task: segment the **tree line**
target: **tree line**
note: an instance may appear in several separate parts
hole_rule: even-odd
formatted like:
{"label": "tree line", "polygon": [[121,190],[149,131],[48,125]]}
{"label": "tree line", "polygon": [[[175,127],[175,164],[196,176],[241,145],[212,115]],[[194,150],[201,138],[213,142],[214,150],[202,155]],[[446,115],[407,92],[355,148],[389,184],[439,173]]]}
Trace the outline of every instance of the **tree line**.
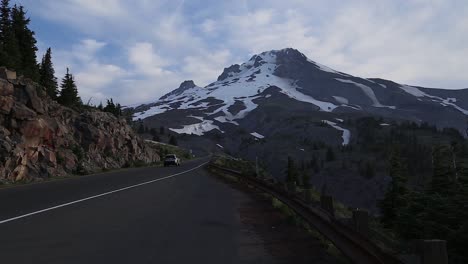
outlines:
{"label": "tree line", "polygon": [[[52,49],[49,47],[39,63],[37,61],[37,41],[35,37],[35,32],[31,30],[29,26],[31,21],[22,5],[10,5],[10,0],[1,0],[0,9],[0,66],[4,66],[9,69],[16,71],[18,75],[22,75],[42,85],[46,90],[48,96],[63,105],[69,107],[78,108],[83,106],[74,77],[69,68],[67,68],[66,73],[62,79],[59,87],[58,81],[55,75],[55,71],[52,60]],[[105,112],[111,113],[118,117],[122,115],[122,108],[120,104],[115,104],[111,98],[105,107],[101,103],[97,108]]]}

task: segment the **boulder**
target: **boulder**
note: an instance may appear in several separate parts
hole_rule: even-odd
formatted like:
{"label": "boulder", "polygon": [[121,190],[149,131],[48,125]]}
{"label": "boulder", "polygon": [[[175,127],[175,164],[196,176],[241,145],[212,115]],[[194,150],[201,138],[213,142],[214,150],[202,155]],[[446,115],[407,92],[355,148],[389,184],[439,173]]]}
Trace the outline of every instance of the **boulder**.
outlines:
{"label": "boulder", "polygon": [[33,120],[37,117],[37,113],[23,104],[18,102],[15,102],[15,104],[12,110],[13,114],[13,116],[15,119],[23,121],[24,120]]}
{"label": "boulder", "polygon": [[9,70],[4,67],[0,67],[0,79],[9,80],[16,80],[17,78],[16,72],[14,71]]}
{"label": "boulder", "polygon": [[25,91],[29,98],[28,106],[29,105],[30,105],[32,109],[36,111],[37,113],[42,114],[44,113],[44,107],[41,99],[38,95],[37,91],[42,89],[33,84],[27,84],[25,87]]}
{"label": "boulder", "polygon": [[10,114],[11,111],[14,105],[14,98],[11,96],[0,96],[0,114],[6,114],[6,115]]}
{"label": "boulder", "polygon": [[0,79],[0,96],[12,96],[14,93],[14,88],[13,84],[9,82],[6,80]]}

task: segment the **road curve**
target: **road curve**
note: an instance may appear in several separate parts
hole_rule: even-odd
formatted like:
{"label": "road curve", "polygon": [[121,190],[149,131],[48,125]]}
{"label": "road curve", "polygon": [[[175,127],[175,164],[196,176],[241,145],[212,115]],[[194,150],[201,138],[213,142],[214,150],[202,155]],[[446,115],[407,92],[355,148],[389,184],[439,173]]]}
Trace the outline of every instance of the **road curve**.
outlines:
{"label": "road curve", "polygon": [[[202,167],[209,160],[206,158],[185,163],[182,167],[160,168],[143,168],[124,170],[96,175],[5,189],[0,190],[0,255],[1,263],[35,263],[39,264],[72,263],[239,263],[290,263],[276,260],[259,237],[251,229],[246,228],[245,219],[241,219],[246,210],[250,212],[258,212],[262,210],[263,205],[246,208],[240,204],[255,203],[248,195],[209,175]],[[319,249],[316,259],[322,261],[324,255]],[[271,224],[263,223],[265,230],[271,230]],[[252,213],[248,213],[247,221],[253,221],[251,217]],[[261,221],[253,225],[263,226]],[[305,245],[301,239],[298,245]],[[280,234],[288,235],[289,231]],[[293,257],[299,255],[292,252]]]}

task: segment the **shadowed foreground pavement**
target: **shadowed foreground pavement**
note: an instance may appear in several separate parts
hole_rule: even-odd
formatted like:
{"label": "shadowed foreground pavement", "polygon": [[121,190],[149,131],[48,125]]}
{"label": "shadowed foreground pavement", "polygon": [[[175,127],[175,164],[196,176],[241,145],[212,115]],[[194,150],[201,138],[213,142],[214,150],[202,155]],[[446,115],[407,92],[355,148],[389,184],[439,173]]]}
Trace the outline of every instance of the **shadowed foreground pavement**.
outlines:
{"label": "shadowed foreground pavement", "polygon": [[[266,201],[232,186],[213,176],[201,167],[184,174],[114,193],[0,224],[0,263],[209,263],[297,263],[329,263],[332,258],[326,255],[318,242],[289,225]],[[0,190],[0,222],[7,219],[134,185],[162,178],[198,167],[208,160],[204,159],[189,162],[178,168],[144,168],[114,172],[99,175]]]}

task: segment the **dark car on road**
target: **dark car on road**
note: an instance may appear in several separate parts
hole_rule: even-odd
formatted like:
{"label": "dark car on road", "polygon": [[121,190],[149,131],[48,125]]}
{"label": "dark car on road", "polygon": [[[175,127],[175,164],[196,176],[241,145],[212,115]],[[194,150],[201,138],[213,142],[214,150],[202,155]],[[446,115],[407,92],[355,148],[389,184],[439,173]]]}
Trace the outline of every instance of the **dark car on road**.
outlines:
{"label": "dark car on road", "polygon": [[170,166],[172,165],[176,166],[180,166],[180,159],[174,154],[167,154],[164,160],[164,167]]}

